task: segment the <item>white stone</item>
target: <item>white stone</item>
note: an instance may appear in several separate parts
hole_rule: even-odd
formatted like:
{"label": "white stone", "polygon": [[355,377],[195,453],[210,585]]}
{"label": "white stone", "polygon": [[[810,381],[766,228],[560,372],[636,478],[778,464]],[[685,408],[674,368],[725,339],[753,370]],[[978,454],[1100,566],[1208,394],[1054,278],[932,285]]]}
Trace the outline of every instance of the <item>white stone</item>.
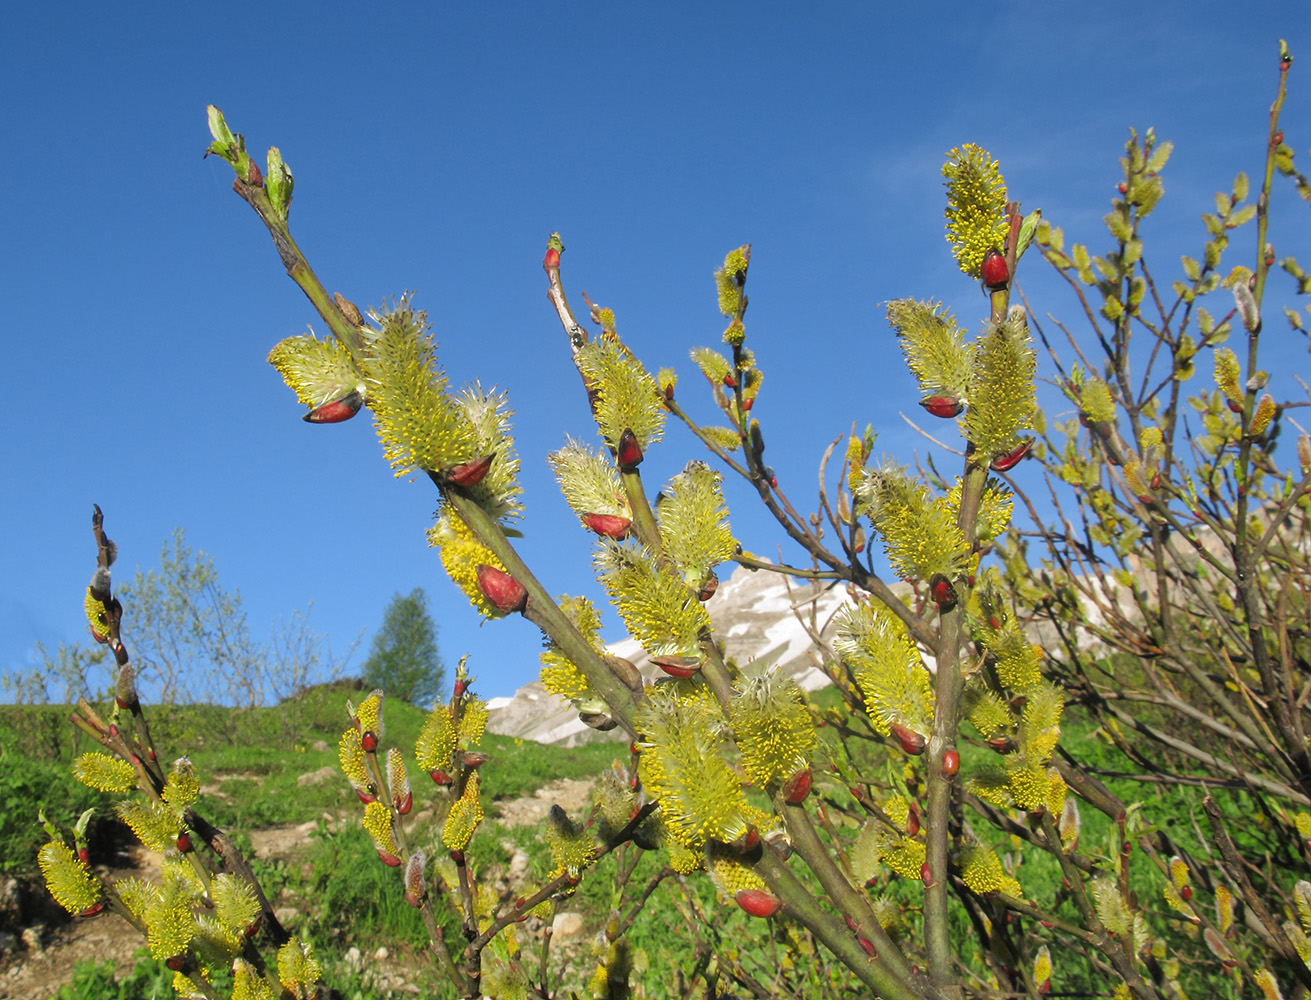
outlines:
{"label": "white stone", "polygon": [[556,938],[565,938],[578,935],[582,931],[583,923],[581,915],[573,912],[561,912],[556,914],[552,926],[552,935]]}

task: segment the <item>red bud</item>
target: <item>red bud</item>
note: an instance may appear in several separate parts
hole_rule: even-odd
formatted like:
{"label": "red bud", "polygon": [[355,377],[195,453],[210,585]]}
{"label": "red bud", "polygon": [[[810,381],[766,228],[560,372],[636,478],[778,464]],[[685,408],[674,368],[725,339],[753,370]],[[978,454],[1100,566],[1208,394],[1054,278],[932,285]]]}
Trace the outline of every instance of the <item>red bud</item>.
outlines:
{"label": "red bud", "polygon": [[1121,194],[1127,194],[1127,185],[1124,181],[1117,184],[1117,191]]}
{"label": "red bud", "polygon": [[1186,901],[1190,901],[1193,896],[1193,891],[1190,885],[1184,885],[1179,891],[1180,898]]}
{"label": "red bud", "polygon": [[930,595],[933,600],[944,611],[950,610],[957,602],[957,594],[950,580],[944,575],[940,573],[934,575],[930,581]]}
{"label": "red bud", "polygon": [[78,916],[89,917],[96,915],[103,910],[106,904],[102,899],[94,903],[78,914]]}
{"label": "red bud", "polygon": [[1011,469],[1026,457],[1033,443],[1033,439],[1026,439],[1009,452],[992,460],[991,468],[996,471],[1005,472]]}
{"label": "red bud", "polygon": [[746,853],[750,851],[759,844],[760,838],[758,829],[753,825],[748,825],[746,829],[732,842],[728,845],[733,849],[739,853]]}
{"label": "red bud", "polygon": [[715,593],[719,584],[718,578],[716,574],[711,572],[703,583],[697,595],[699,601],[703,603],[709,600]]}
{"label": "red bud", "polygon": [[407,889],[405,893],[405,898],[408,904],[414,907],[418,907],[422,905],[423,897],[416,893]]}
{"label": "red bud", "polygon": [[618,540],[627,536],[632,523],[631,519],[617,515],[591,513],[583,514],[583,521],[587,528],[598,535]]}
{"label": "red bud", "polygon": [[943,752],[941,767],[942,773],[948,776],[954,776],[959,770],[960,760],[958,751],[954,747]]}
{"label": "red bud", "polygon": [[407,791],[404,796],[399,799],[399,801],[394,801],[394,805],[398,814],[405,815],[411,811],[413,802],[413,792]]}
{"label": "red bud", "polygon": [[495,452],[454,466],[446,471],[445,477],[448,482],[464,487],[472,487],[478,485],[485,477],[488,472],[495,457]]}
{"label": "red bud", "polygon": [[857,936],[857,941],[858,943],[866,953],[872,957],[877,957],[877,953],[873,944],[867,939],[863,937]]}
{"label": "red bud", "polygon": [[376,796],[370,791],[366,789],[357,788],[355,790],[360,802],[367,805],[372,802],[376,801]]}
{"label": "red bud", "polygon": [[631,428],[626,428],[621,436],[617,450],[617,460],[622,469],[633,469],[642,462],[644,455],[640,444]]}
{"label": "red bud", "polygon": [[1227,400],[1227,405],[1230,411],[1234,413],[1242,413],[1243,409],[1243,404],[1232,400]]}
{"label": "red bud", "polygon": [[796,772],[783,786],[783,794],[785,802],[790,805],[797,805],[803,802],[810,793],[813,782],[812,772],[808,767]]}
{"label": "red bud", "polygon": [[918,755],[923,752],[926,742],[924,736],[908,728],[897,723],[889,723],[892,733],[899,741],[905,753],[912,755]]}
{"label": "red bud", "polygon": [[324,403],[303,416],[304,421],[314,423],[334,423],[343,422],[352,418],[361,408],[363,404],[363,396],[358,392],[353,390],[338,399]]}
{"label": "red bud", "polygon": [[472,769],[477,769],[489,760],[490,756],[485,753],[473,751],[466,751],[461,754],[461,761],[465,767]]}
{"label": "red bud", "polygon": [[684,656],[666,656],[662,657],[651,657],[651,662],[658,666],[668,675],[680,679],[685,679],[694,675],[701,668],[701,660],[694,657]]}
{"label": "red bud", "polygon": [[956,397],[952,395],[939,395],[926,398],[920,401],[920,405],[930,414],[942,418],[951,418],[959,415],[964,409],[964,404]]}
{"label": "red bud", "polygon": [[921,824],[918,809],[913,806],[908,812],[905,827],[905,832],[906,836],[913,837],[917,835],[920,829]]}
{"label": "red bud", "polygon": [[365,752],[375,752],[378,745],[378,739],[376,733],[370,730],[366,730],[362,735],[361,740],[361,746]]}
{"label": "red bud", "polygon": [[749,411],[753,408],[754,402],[754,397],[748,397],[743,400],[742,406],[745,411]]}
{"label": "red bud", "polygon": [[84,847],[77,847],[77,853],[78,860],[84,864],[89,864],[89,857],[87,849]]}
{"label": "red bud", "polygon": [[1009,282],[1010,276],[1005,257],[995,249],[988,252],[981,265],[981,275],[985,284],[990,290],[1004,289]]}
{"label": "red bud", "polygon": [[452,784],[452,777],[446,770],[436,769],[430,772],[430,775],[435,784],[439,786],[448,786]]}
{"label": "red bud", "polygon": [[522,611],[526,604],[527,596],[526,589],[508,573],[486,564],[480,564],[477,568],[477,580],[480,591],[495,608],[505,614]]}
{"label": "red bud", "polygon": [[544,268],[550,269],[559,267],[560,255],[559,251],[553,248],[548,248],[544,256],[543,263]]}
{"label": "red bud", "polygon": [[462,697],[467,687],[467,682],[463,679],[457,679],[454,684],[453,689],[453,698],[457,701]]}
{"label": "red bud", "polygon": [[737,384],[737,381],[734,375],[730,372],[723,377],[722,381],[724,386],[731,389],[736,388]]}
{"label": "red bud", "polygon": [[772,916],[779,910],[781,903],[780,899],[772,893],[763,889],[741,889],[735,895],[735,900],[740,907],[750,915],[765,918]]}
{"label": "red bud", "polygon": [[926,862],[922,865],[920,874],[922,883],[926,886],[932,886],[933,884],[932,872],[929,864]]}
{"label": "red bud", "polygon": [[402,863],[399,857],[385,850],[378,849],[377,853],[381,861],[389,867],[399,867]]}
{"label": "red bud", "polygon": [[184,952],[168,958],[165,963],[170,970],[176,972],[181,972],[185,970],[188,964],[188,954]]}
{"label": "red bud", "polygon": [[184,831],[177,836],[176,843],[176,847],[179,852],[186,853],[190,851],[192,847],[188,834]]}

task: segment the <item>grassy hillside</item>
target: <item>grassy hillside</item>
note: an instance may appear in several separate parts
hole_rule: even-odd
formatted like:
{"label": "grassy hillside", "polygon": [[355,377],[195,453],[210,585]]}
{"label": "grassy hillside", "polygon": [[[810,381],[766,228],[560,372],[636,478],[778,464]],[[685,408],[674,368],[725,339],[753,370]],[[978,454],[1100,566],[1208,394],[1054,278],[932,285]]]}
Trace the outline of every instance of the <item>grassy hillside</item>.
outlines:
{"label": "grassy hillside", "polygon": [[[314,688],[294,703],[242,712],[211,706],[161,706],[148,710],[156,745],[164,760],[187,752],[200,773],[204,791],[197,810],[230,833],[250,857],[253,831],[318,821],[318,828],[297,851],[300,864],[281,857],[253,864],[271,898],[304,914],[298,930],[313,940],[333,981],[358,1000],[390,994],[346,960],[352,946],[367,956],[386,946],[407,966],[423,965],[423,929],[416,910],[404,904],[396,871],[378,863],[372,845],[359,826],[359,802],[337,767],[337,741],[348,724],[345,699],[361,700],[364,695],[347,684]],[[34,858],[45,837],[38,815],[67,830],[85,808],[97,809],[91,828],[91,864],[108,863],[133,837],[112,813],[111,796],[95,792],[71,778],[69,766],[77,755],[93,748],[91,741],[68,723],[71,706],[0,706],[0,839],[0,872],[37,886],[33,895],[44,896]],[[544,875],[550,858],[538,841],[537,828],[497,829],[495,803],[527,796],[556,779],[594,776],[628,751],[624,744],[607,743],[571,748],[548,747],[488,734],[480,746],[492,759],[481,769],[488,818],[471,854],[477,866],[505,868],[514,850],[531,854],[530,870]],[[162,982],[145,956],[136,973],[122,981],[113,978],[112,965],[81,967],[66,997],[116,997],[127,1000],[150,996]],[[425,711],[390,699],[384,703],[385,744],[400,747],[410,759]],[[434,787],[420,774],[415,781],[417,814],[431,797]],[[61,912],[41,911],[39,920],[58,919]]]}
{"label": "grassy hillside", "polygon": [[[426,958],[426,935],[417,911],[404,903],[396,870],[381,865],[359,823],[360,805],[337,768],[337,740],[348,723],[345,699],[361,700],[362,692],[341,685],[313,689],[295,703],[243,712],[209,706],[168,706],[150,711],[157,746],[164,759],[189,751],[205,790],[197,807],[253,857],[252,836],[276,827],[317,823],[316,829],[287,850],[253,863],[274,905],[294,913],[292,928],[313,942],[328,977],[352,1000],[397,996],[378,975],[381,968],[392,968],[431,997],[448,995]],[[44,838],[37,811],[65,829],[87,808],[96,808],[91,863],[106,863],[132,837],[113,816],[109,799],[72,780],[68,765],[90,742],[67,723],[68,707],[0,707],[0,845],[0,872],[39,882],[33,858]],[[633,962],[660,974],[640,977],[647,997],[675,995],[679,970],[691,975],[698,947],[730,946],[761,961],[803,946],[781,922],[750,921],[735,906],[718,904],[708,879],[666,880],[630,929]],[[530,885],[544,879],[551,865],[539,823],[511,828],[498,823],[495,803],[527,797],[556,779],[594,776],[628,753],[624,743],[603,743],[563,749],[488,735],[481,746],[492,758],[481,770],[487,817],[469,852],[471,866],[497,882],[517,863]],[[620,902],[615,889],[618,858],[610,856],[560,906],[582,916],[581,932],[552,944],[553,978],[581,988],[594,965],[589,943]],[[1197,817],[1198,790],[1107,777],[1107,783],[1126,800],[1139,802],[1162,827],[1187,835]],[[168,983],[145,956],[131,975],[116,979],[112,966],[83,965],[61,998],[104,997],[139,1000]],[[1073,713],[1065,721],[1062,747],[1081,759],[1122,767],[1125,762]],[[399,746],[409,758],[425,712],[390,699],[384,704],[385,744]],[[1056,890],[1061,874],[1044,854],[1015,870],[1027,893],[1042,899]],[[420,774],[410,831],[432,858],[443,854],[437,828],[420,817],[434,787]],[[1087,808],[1081,841],[1094,857],[1113,843],[1109,821]],[[643,854],[625,880],[638,891],[664,864],[663,851]],[[816,795],[836,805],[847,804],[847,786],[833,775],[817,774]],[[994,758],[983,746],[962,746],[964,773]],[[917,906],[918,887],[891,882],[889,896]],[[1226,809],[1260,818],[1260,811],[1238,796],[1225,799]],[[813,696],[822,711],[836,698],[829,690]],[[836,808],[830,814],[836,827],[852,823]],[[381,946],[392,955],[385,963],[372,960]],[[497,891],[520,892],[501,880]],[[812,954],[819,976],[824,956]],[[1137,853],[1131,864],[1147,865]]]}

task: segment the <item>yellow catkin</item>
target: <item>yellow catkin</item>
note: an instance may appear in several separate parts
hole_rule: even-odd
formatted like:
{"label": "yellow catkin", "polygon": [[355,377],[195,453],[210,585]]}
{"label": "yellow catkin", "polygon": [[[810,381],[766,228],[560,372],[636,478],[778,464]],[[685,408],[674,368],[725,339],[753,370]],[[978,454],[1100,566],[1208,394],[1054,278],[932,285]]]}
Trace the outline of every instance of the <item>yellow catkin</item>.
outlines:
{"label": "yellow catkin", "polygon": [[105,792],[124,792],[135,785],[136,775],[134,769],[124,760],[96,751],[81,754],[73,763],[72,772],[76,779],[92,788]]}
{"label": "yellow catkin", "polygon": [[482,821],[484,813],[479,797],[479,776],[475,771],[468,779],[462,797],[452,804],[443,828],[442,836],[443,842],[450,851],[461,850],[466,848],[478,824]]}
{"label": "yellow catkin", "polygon": [[975,847],[966,849],[961,858],[961,879],[972,892],[981,895],[999,891],[1003,885],[1004,873],[1000,860],[992,849],[987,847]]}
{"label": "yellow catkin", "polygon": [[38,851],[38,863],[48,889],[57,903],[73,914],[83,913],[97,902],[101,895],[100,883],[87,867],[66,844],[60,841],[50,841]]}

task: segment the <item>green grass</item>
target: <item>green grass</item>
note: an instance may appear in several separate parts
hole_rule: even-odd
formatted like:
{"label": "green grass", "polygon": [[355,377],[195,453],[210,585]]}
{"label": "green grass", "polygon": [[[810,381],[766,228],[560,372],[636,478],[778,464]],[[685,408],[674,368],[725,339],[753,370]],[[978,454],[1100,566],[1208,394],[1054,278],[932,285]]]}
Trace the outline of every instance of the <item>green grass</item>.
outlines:
{"label": "green grass", "polygon": [[[162,759],[189,752],[207,790],[197,808],[248,850],[250,829],[346,816],[343,827],[322,823],[300,859],[253,863],[275,906],[289,905],[300,914],[294,928],[314,944],[328,977],[350,1000],[371,1000],[384,994],[345,962],[346,951],[355,946],[368,957],[382,944],[413,968],[427,968],[418,981],[426,995],[445,996],[449,992],[425,955],[426,936],[417,911],[404,902],[399,872],[381,864],[358,823],[360,804],[337,770],[336,743],[348,723],[344,700],[360,701],[364,693],[339,687],[314,689],[296,704],[238,713],[209,706],[176,706],[150,715]],[[0,811],[0,869],[32,876],[34,852],[44,838],[35,811],[42,805],[52,822],[67,828],[83,808],[98,807],[103,829],[112,829],[110,798],[80,786],[67,772],[70,760],[90,746],[66,723],[67,709],[0,709],[0,797],[33,806]],[[717,901],[710,880],[695,875],[684,881],[668,880],[650,900],[627,936],[649,997],[667,996],[678,969],[691,973],[692,943],[682,912],[688,891],[707,918],[701,934],[763,964],[762,977],[801,947],[787,922],[751,920],[730,904]],[[545,880],[551,863],[537,827],[502,828],[494,822],[494,801],[530,795],[553,780],[593,776],[628,754],[624,744],[606,742],[562,749],[488,734],[480,747],[492,757],[481,772],[488,817],[469,851],[470,865],[484,876],[503,871],[515,849],[528,852],[532,877]],[[665,859],[659,852],[643,857],[622,900],[614,892],[615,858],[604,859],[560,908],[582,913],[585,931],[575,944],[566,983],[580,990],[594,963],[588,943],[618,905],[623,911]],[[1180,843],[1196,843],[1195,825],[1205,826],[1198,790],[1107,778],[1110,788]],[[158,964],[146,960],[121,981],[104,964],[82,966],[60,1000],[83,995],[131,1000],[153,995]],[[1160,877],[1140,851],[1130,857],[1131,881],[1155,912],[1152,930],[1195,951],[1159,900]],[[1062,896],[1060,871],[1050,855],[1027,848],[1015,873],[1029,897],[1045,904]],[[1119,752],[1094,737],[1092,724],[1070,712],[1061,744],[1084,763],[1128,770]],[[426,713],[390,699],[384,705],[384,746],[397,745],[412,762],[413,743]],[[1244,795],[1217,793],[1236,836],[1250,849],[1261,843],[1260,809]],[[1111,821],[1084,805],[1080,851],[1111,864],[1115,843]],[[1100,987],[1085,962],[1067,954],[1059,956],[1058,977],[1065,991]],[[412,824],[411,837],[433,857],[444,853],[436,824]],[[919,885],[891,877],[881,891],[918,907]],[[996,759],[991,749],[962,745],[962,774]],[[438,793],[425,775],[413,775],[417,814]],[[842,782],[820,775],[816,793],[837,803],[847,794]],[[958,906],[953,914],[954,938],[972,948],[972,932]],[[1008,838],[977,823],[975,827],[1002,854],[1015,849]],[[445,905],[440,910],[450,941],[460,940],[456,917]],[[302,785],[298,778],[326,767],[334,772],[326,781]],[[882,773],[886,752],[873,746],[869,774]],[[814,969],[795,969],[800,977],[822,975],[823,959],[813,956]],[[1072,902],[1065,900],[1056,912],[1079,924]],[[1184,979],[1192,995],[1203,995],[1206,982]],[[824,707],[835,702],[836,693],[827,690],[814,697]],[[555,976],[563,950],[556,948]]]}
{"label": "green grass", "polygon": [[62,985],[54,996],[54,1000],[161,1000],[176,996],[172,987],[173,973],[143,950],[137,954],[135,967],[121,978],[117,975],[113,961],[85,961],[76,966],[70,981]]}

